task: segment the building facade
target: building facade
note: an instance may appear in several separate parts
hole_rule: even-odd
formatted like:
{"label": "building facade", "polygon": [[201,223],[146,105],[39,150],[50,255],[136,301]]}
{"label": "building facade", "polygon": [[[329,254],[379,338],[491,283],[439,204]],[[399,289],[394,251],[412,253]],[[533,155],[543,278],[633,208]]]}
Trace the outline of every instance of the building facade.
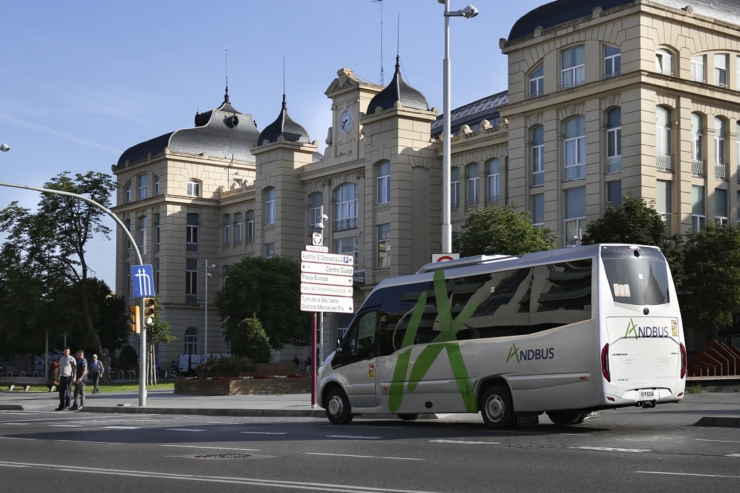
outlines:
{"label": "building facade", "polygon": [[[499,46],[508,58],[508,89],[452,111],[452,228],[459,231],[471,209],[515,203],[532,214],[532,222],[558,232],[562,246],[577,243],[587,224],[603,214],[609,202],[618,206],[626,193],[653,202],[673,234],[701,228],[708,222],[734,223],[740,215],[737,169],[740,156],[740,6],[728,0],[591,1],[559,0],[537,8],[520,18]],[[131,229],[143,249],[145,262],[155,265],[156,288],[177,341],[161,349],[165,362],[184,352],[205,353],[206,324],[203,306],[223,284],[230,266],[245,256],[298,255],[313,231],[322,231],[330,251],[355,255],[355,306],[359,305],[374,285],[386,278],[415,272],[441,249],[441,118],[421,94],[402,80],[398,61],[393,81],[385,88],[364,81],[347,68],[340,70],[325,93],[330,100],[333,122],[322,150],[288,114],[285,98],[277,119],[260,133],[250,115],[238,112],[226,98],[219,108],[196,116],[194,127],[167,134],[128,149],[112,169],[120,185],[115,211]],[[128,268],[134,258],[121,234],[117,246],[117,292],[132,296]],[[326,317],[324,352],[329,352],[350,320],[347,315]],[[208,311],[208,352],[228,352],[216,313]],[[299,350],[287,347],[276,359],[290,361]],[[704,346],[689,330],[689,346]]]}

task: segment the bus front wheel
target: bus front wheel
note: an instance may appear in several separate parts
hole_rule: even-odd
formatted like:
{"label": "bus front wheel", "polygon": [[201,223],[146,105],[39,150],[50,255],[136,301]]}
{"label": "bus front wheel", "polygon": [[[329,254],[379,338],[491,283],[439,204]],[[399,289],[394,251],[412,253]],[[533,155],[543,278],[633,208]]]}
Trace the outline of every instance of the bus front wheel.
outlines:
{"label": "bus front wheel", "polygon": [[501,386],[494,386],[487,389],[483,394],[481,398],[481,410],[484,422],[490,428],[499,429],[515,427],[516,419],[516,415],[513,408],[513,402],[508,388]]}
{"label": "bus front wheel", "polygon": [[420,416],[420,414],[415,414],[408,413],[404,414],[398,414],[398,416],[401,420],[408,421],[412,421],[417,420]]}
{"label": "bus front wheel", "polygon": [[585,414],[580,410],[564,410],[562,411],[551,411],[546,413],[548,417],[555,425],[562,426],[566,426],[570,425],[579,424],[583,421],[581,418]]}
{"label": "bus front wheel", "polygon": [[330,390],[327,396],[325,409],[328,418],[332,424],[347,424],[351,422],[353,418],[350,412],[350,403],[345,393],[339,388],[335,388]]}

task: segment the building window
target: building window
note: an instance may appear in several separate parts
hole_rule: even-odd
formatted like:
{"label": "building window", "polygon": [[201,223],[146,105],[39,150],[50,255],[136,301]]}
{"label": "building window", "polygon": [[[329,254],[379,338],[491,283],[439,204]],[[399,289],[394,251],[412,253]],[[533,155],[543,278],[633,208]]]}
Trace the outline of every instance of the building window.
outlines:
{"label": "building window", "polygon": [[154,195],[159,195],[160,193],[160,178],[158,175],[154,175]]}
{"label": "building window", "polygon": [[692,164],[692,175],[697,176],[703,176],[704,174],[703,167],[704,169],[703,150],[704,145],[703,116],[697,113],[691,113],[691,142]]}
{"label": "building window", "polygon": [[131,203],[132,199],[131,184],[130,182],[125,185],[124,191],[125,199],[125,203]]}
{"label": "building window", "polygon": [[659,171],[672,171],[672,160],[671,125],[671,111],[659,105],[656,109],[656,145],[657,167]]}
{"label": "building window", "polygon": [[544,127],[540,125],[535,127],[531,130],[532,144],[532,186],[539,186],[544,185]]}
{"label": "building window", "polygon": [[704,194],[704,186],[692,185],[692,231],[696,233],[706,227],[705,197]]}
{"label": "building window", "polygon": [[159,258],[155,258],[154,262],[155,278],[155,293],[159,293],[160,279],[160,260]]}
{"label": "building window", "polygon": [[702,55],[691,58],[691,79],[698,82],[705,83],[706,82],[705,55]]}
{"label": "building window", "polygon": [[247,223],[247,242],[250,243],[254,241],[255,235],[255,215],[253,210],[249,210],[246,215]]}
{"label": "building window", "polygon": [[156,252],[160,252],[160,237],[161,239],[160,230],[160,214],[155,212],[154,216],[155,232],[155,236]]}
{"label": "building window", "polygon": [[346,238],[334,240],[334,252],[338,254],[352,255],[354,259],[354,265],[357,266],[358,254],[358,243],[356,237],[349,237],[351,238]]}
{"label": "building window", "polygon": [[540,96],[544,94],[544,65],[540,65],[530,76],[529,83],[529,96],[532,98]]}
{"label": "building window", "polygon": [[451,208],[454,209],[459,207],[459,197],[460,193],[459,184],[459,167],[455,166],[451,167],[450,190],[450,198]]}
{"label": "building window", "polygon": [[226,246],[230,245],[231,241],[231,214],[223,214],[223,245]]}
{"label": "building window", "polygon": [[271,187],[266,189],[265,190],[265,212],[264,219],[266,225],[274,224],[276,220],[276,208],[275,189]]}
{"label": "building window", "polygon": [[723,87],[725,88],[729,87],[728,80],[728,54],[714,54],[714,81],[716,86]]}
{"label": "building window", "polygon": [[268,259],[274,256],[275,254],[275,243],[268,243],[266,244],[265,245],[265,258]]}
{"label": "building window", "polygon": [[467,178],[467,205],[474,205],[478,203],[479,199],[479,165],[476,163],[471,163],[466,166]]}
{"label": "building window", "polygon": [[138,184],[139,196],[139,200],[147,199],[148,178],[148,174],[143,174],[138,176]]}
{"label": "building window", "polygon": [[198,259],[186,259],[186,283],[185,289],[186,293],[186,304],[197,304],[198,282]]}
{"label": "building window", "polygon": [[390,233],[390,224],[377,225],[377,268],[389,268],[391,265],[391,256]]}
{"label": "building window", "polygon": [[657,49],[656,52],[656,71],[662,74],[672,76],[674,75],[673,59],[673,55],[669,52],[663,49]]}
{"label": "building window", "polygon": [[575,245],[579,244],[586,215],[586,191],[585,187],[579,187],[565,190],[565,239],[566,245]]}
{"label": "building window", "polygon": [[335,214],[334,231],[341,231],[356,228],[358,225],[357,219],[358,215],[358,194],[356,184],[346,183],[338,188],[335,193]]}
{"label": "building window", "polygon": [[672,205],[671,182],[667,181],[657,180],[656,206],[656,210],[662,217],[665,223],[667,232],[670,236],[672,232]]}
{"label": "building window", "polygon": [[322,218],[323,214],[323,193],[318,192],[310,195],[309,198],[310,205],[309,218],[309,233],[317,232],[321,233],[323,228],[323,222]]}
{"label": "building window", "polygon": [[235,244],[238,245],[242,244],[243,240],[243,228],[242,213],[240,212],[235,214]]}
{"label": "building window", "polygon": [[564,142],[564,152],[565,150],[564,162],[565,180],[573,180],[585,178],[585,117],[579,116],[566,121],[565,123]]}
{"label": "building window", "polygon": [[197,181],[193,180],[189,180],[187,183],[187,196],[192,197],[200,197],[200,183]]}
{"label": "building window", "polygon": [[621,165],[621,108],[615,108],[607,112],[607,173],[613,173],[620,172],[622,168]]}
{"label": "building window", "polygon": [[378,164],[377,167],[378,176],[377,181],[377,203],[380,204],[390,203],[390,161],[385,161]]}
{"label": "building window", "polygon": [[532,224],[536,226],[544,226],[544,194],[537,194],[531,196],[532,206],[531,210],[532,216]]}
{"label": "building window", "polygon": [[714,121],[715,129],[714,146],[715,164],[720,165],[724,165],[726,161],[725,159],[726,145],[726,125],[723,119],[715,117]]}
{"label": "building window", "polygon": [[605,45],[604,48],[604,78],[608,78],[620,75],[621,71],[621,49],[616,47]]}
{"label": "building window", "polygon": [[492,159],[487,164],[487,202],[495,202],[499,200],[500,196],[500,163],[499,159]]}
{"label": "building window", "polygon": [[606,182],[607,202],[611,204],[613,207],[617,208],[622,206],[622,190],[621,181],[617,180],[618,181],[612,181]]}
{"label": "building window", "polygon": [[[131,242],[129,238],[129,235],[126,235],[126,257],[130,256],[131,244]],[[126,230],[129,232],[131,231],[131,223],[130,219],[126,219],[124,222]]]}
{"label": "building window", "polygon": [[225,285],[230,273],[230,266],[225,264],[222,268],[221,283],[221,287],[222,289]]}
{"label": "building window", "polygon": [[582,45],[564,50],[561,54],[562,65],[561,74],[561,88],[564,89],[583,84],[585,81],[585,47]]}
{"label": "building window", "polygon": [[199,234],[199,214],[193,213],[187,213],[186,238],[186,251],[191,252],[198,252]]}
{"label": "building window", "polygon": [[725,226],[729,225],[728,212],[728,193],[726,189],[721,189],[717,188],[719,189],[715,189],[715,222],[716,226]]}
{"label": "building window", "polygon": [[139,236],[138,240],[139,246],[139,250],[141,255],[146,255],[146,225],[147,223],[146,216],[142,216],[138,218],[139,228]]}
{"label": "building window", "polygon": [[197,332],[195,328],[189,327],[185,332],[184,340],[185,346],[184,353],[191,355],[197,354]]}

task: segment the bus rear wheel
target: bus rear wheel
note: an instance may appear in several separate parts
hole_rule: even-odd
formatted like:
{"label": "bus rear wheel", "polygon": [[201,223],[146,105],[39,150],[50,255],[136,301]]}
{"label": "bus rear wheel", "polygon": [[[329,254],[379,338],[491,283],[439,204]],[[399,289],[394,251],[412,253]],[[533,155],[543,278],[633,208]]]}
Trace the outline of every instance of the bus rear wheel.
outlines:
{"label": "bus rear wheel", "polygon": [[501,386],[492,386],[485,391],[481,397],[480,406],[483,419],[488,428],[499,429],[511,428],[515,426],[516,420],[516,415],[513,408],[513,402],[508,388]]}
{"label": "bus rear wheel", "polygon": [[559,426],[565,426],[577,424],[581,423],[583,420],[581,419],[584,414],[582,410],[564,410],[562,411],[553,411],[547,412],[548,418],[555,424]]}
{"label": "bus rear wheel", "polygon": [[412,421],[417,420],[420,416],[420,414],[405,413],[403,414],[398,414],[398,416],[401,420],[408,421]]}
{"label": "bus rear wheel", "polygon": [[332,424],[347,424],[351,422],[353,418],[350,412],[350,403],[345,393],[339,388],[333,388],[328,393],[325,406],[327,417]]}

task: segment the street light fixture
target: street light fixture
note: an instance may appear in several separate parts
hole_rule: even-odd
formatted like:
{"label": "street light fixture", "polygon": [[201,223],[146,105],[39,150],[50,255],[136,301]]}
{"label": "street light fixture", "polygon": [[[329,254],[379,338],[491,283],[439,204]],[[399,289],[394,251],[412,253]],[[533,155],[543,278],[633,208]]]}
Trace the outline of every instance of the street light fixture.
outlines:
{"label": "street light fixture", "polygon": [[449,17],[462,17],[470,19],[478,15],[479,11],[474,6],[470,5],[461,10],[453,11],[449,9],[450,0],[438,0],[439,3],[444,3],[445,7],[444,15],[445,19],[445,56],[443,64],[443,76],[444,80],[443,89],[443,158],[442,215],[442,253],[452,253],[451,205],[450,200],[451,143],[450,74],[449,39]]}
{"label": "street light fixture", "polygon": [[204,354],[208,354],[208,278],[213,276],[209,271],[209,269],[213,269],[217,266],[214,264],[208,265],[208,259],[206,259],[205,266],[205,302],[204,306],[205,310],[205,325],[204,329],[205,337]]}

